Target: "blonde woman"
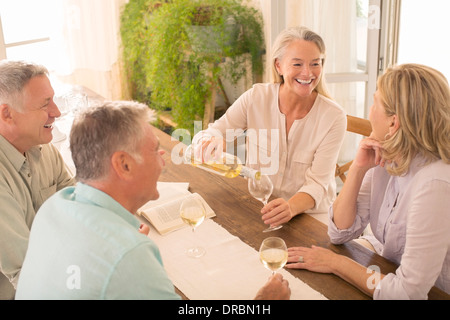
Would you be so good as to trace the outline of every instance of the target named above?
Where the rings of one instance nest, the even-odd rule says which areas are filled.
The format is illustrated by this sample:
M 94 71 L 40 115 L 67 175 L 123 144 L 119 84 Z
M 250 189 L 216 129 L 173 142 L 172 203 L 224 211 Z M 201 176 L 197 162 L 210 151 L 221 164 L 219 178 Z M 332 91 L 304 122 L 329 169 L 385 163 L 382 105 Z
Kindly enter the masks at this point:
M 335 166 L 346 128 L 346 116 L 344 110 L 335 102 L 331 100 L 326 90 L 323 74 L 325 59 L 325 44 L 319 35 L 304 27 L 293 27 L 283 31 L 277 38 L 273 47 L 272 65 L 274 76 L 274 83 L 256 84 L 236 100 L 224 115 L 207 129 L 194 137 L 193 144 L 202 138 L 202 145 L 208 153 L 219 150 L 228 130 L 239 132 L 247 131 L 247 166 L 260 165 L 262 173 L 269 175 L 274 185 L 273 195 L 277 198 L 267 204 L 262 210 L 264 223 L 275 227 L 287 222 L 293 217 L 304 212 L 315 214 L 323 213 L 325 217 L 329 206 L 336 197 Z M 215 140 L 212 136 L 220 137 Z
M 327 249 L 317 247 L 307 248 L 289 248 L 289 268 L 308 269 L 312 271 L 333 273 L 352 283 L 376 299 L 426 299 L 430 288 L 435 285 L 450 294 L 450 139 L 450 94 L 448 82 L 440 72 L 422 65 L 408 64 L 392 68 L 379 78 L 378 87 L 369 116 L 373 130 L 370 137 L 362 141 L 343 188 L 330 210 L 329 236 L 332 242 L 338 244 L 357 238 L 369 223 L 377 240 L 383 244 L 383 256 L 399 264 L 397 271 L 386 275 L 368 273 L 366 268 L 346 257 L 338 255 Z

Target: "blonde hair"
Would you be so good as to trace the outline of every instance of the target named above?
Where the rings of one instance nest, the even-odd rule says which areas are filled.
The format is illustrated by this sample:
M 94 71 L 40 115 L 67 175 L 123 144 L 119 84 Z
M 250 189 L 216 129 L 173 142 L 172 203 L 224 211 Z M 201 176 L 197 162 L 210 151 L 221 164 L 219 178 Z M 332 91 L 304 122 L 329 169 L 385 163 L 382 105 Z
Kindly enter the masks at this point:
M 401 175 L 407 172 L 413 158 L 419 155 L 425 158 L 427 163 L 440 159 L 446 163 L 450 163 L 450 95 L 449 84 L 443 74 L 433 68 L 416 64 L 405 64 L 388 69 L 378 80 L 378 88 L 388 116 L 397 115 L 400 128 L 383 142 L 383 157 L 389 161 L 395 161 L 394 165 L 389 167 L 388 171 L 394 175 Z
M 276 67 L 276 61 L 282 59 L 289 44 L 296 40 L 303 40 L 313 42 L 318 48 L 322 56 L 322 69 L 325 63 L 326 51 L 325 43 L 322 38 L 316 33 L 305 27 L 300 26 L 296 26 L 284 30 L 277 37 L 272 48 L 272 77 L 274 83 L 283 83 L 284 81 L 282 77 L 278 73 Z M 315 91 L 324 96 L 331 99 L 330 95 L 327 88 L 323 72 L 322 73 L 321 77 Z

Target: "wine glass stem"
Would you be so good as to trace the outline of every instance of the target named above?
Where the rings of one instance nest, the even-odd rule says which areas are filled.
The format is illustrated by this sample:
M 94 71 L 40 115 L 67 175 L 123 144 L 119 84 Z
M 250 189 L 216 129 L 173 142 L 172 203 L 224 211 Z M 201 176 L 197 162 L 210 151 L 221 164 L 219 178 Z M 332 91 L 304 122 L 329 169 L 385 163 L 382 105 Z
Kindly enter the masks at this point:
M 193 243 L 194 241 L 192 248 L 191 247 L 192 253 L 196 254 L 198 249 L 196 241 L 195 232 L 195 227 L 192 228 L 193 236 L 193 241 L 194 239 Z

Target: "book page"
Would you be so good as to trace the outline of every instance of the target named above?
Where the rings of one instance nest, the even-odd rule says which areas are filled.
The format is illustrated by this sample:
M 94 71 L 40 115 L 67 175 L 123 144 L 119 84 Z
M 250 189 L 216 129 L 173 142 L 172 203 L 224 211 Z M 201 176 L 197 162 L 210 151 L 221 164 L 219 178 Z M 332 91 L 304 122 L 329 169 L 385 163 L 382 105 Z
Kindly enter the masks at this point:
M 202 197 L 196 193 L 192 193 L 185 189 L 178 189 L 171 186 L 170 191 L 171 196 L 167 195 L 166 191 L 158 189 L 163 196 L 163 200 L 157 199 L 160 201 L 151 201 L 143 206 L 138 212 L 150 222 L 161 235 L 177 230 L 184 227 L 188 227 L 180 217 L 180 213 L 179 211 L 182 201 L 187 197 L 196 197 L 201 200 L 206 209 L 206 218 L 214 217 L 215 213 Z
M 149 208 L 152 208 L 172 201 L 178 198 L 184 197 L 192 193 L 188 191 L 189 183 L 179 183 L 157 182 L 157 188 L 160 195 L 158 199 L 149 201 L 139 209 L 142 210 Z

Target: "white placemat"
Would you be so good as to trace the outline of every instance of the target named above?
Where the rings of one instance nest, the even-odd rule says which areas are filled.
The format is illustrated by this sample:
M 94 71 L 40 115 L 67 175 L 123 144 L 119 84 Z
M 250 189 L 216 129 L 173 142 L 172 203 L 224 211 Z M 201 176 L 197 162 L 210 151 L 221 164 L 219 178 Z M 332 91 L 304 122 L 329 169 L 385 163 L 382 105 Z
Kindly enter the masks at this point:
M 148 235 L 159 247 L 165 268 L 174 285 L 186 295 L 190 300 L 246 300 L 253 299 L 258 291 L 267 281 L 271 274 L 262 264 L 259 259 L 259 253 L 223 228 L 211 219 L 207 219 L 197 229 L 194 234 L 189 226 L 164 236 L 159 235 L 153 228 Z M 312 300 L 325 300 L 325 297 L 285 270 L 279 270 L 284 278 L 288 280 L 291 290 L 291 300 L 305 299 Z M 191 258 L 185 255 L 185 249 L 195 244 L 203 246 L 206 250 L 206 254 L 200 258 Z

